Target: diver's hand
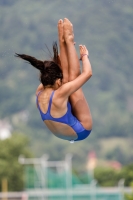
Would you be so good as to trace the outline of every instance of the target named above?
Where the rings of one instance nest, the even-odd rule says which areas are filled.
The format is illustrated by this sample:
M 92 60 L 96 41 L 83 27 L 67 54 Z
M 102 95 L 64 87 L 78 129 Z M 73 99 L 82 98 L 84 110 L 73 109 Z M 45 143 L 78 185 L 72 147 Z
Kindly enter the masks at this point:
M 89 55 L 88 49 L 87 49 L 85 45 L 79 45 L 80 55 L 80 59 L 81 61 L 83 57 L 88 57 Z

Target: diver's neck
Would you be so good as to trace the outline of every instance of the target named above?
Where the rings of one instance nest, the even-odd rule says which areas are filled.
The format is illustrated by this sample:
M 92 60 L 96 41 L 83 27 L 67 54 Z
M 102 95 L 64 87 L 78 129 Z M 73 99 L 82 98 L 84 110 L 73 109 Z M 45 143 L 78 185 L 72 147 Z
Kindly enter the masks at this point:
M 55 86 L 57 85 L 51 86 L 47 85 L 49 86 L 45 86 L 44 89 L 47 90 L 51 91 L 59 89 Z

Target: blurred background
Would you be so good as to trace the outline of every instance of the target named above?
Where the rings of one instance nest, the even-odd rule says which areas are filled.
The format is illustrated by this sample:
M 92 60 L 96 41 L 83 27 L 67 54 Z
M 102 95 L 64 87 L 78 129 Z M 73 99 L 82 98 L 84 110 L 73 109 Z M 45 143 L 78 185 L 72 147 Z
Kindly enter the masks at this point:
M 6 0 L 0 0 L 0 191 L 0 199 L 50 199 L 85 200 L 89 199 L 94 200 L 114 200 L 133 199 L 131 187 L 133 183 L 133 85 L 133 80 L 132 76 L 133 62 L 133 0 L 92 0 L 94 1 L 86 0 L 68 0 L 64 1 L 60 0 L 53 1 L 43 0 L 25 0 L 21 1 L 15 0 L 10 1 Z M 92 63 L 93 74 L 92 78 L 84 85 L 83 90 L 91 110 L 94 124 L 91 135 L 85 140 L 71 144 L 67 141 L 56 138 L 43 124 L 36 106 L 35 92 L 39 82 L 39 72 L 21 60 L 14 57 L 15 52 L 20 53 L 28 54 L 42 60 L 49 59 L 49 54 L 45 45 L 52 51 L 52 42 L 58 40 L 57 29 L 57 21 L 66 17 L 73 23 L 75 36 L 76 48 L 79 56 L 79 44 L 85 44 L 89 50 L 91 65 Z M 36 194 L 32 193 L 37 190 Z

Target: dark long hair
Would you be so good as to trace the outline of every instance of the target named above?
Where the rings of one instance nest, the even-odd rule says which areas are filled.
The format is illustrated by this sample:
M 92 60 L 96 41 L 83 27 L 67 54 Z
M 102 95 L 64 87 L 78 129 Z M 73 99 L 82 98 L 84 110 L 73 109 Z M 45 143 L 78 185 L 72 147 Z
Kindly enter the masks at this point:
M 53 45 L 53 54 L 54 54 L 52 59 L 51 60 L 47 60 L 43 61 L 39 60 L 34 57 L 28 55 L 15 53 L 15 56 L 25 60 L 29 63 L 34 67 L 40 71 L 40 82 L 45 86 L 49 85 L 52 86 L 53 86 L 56 80 L 59 79 L 63 80 L 63 75 L 62 71 L 60 67 L 60 61 L 58 53 L 58 47 L 56 42 L 54 42 Z

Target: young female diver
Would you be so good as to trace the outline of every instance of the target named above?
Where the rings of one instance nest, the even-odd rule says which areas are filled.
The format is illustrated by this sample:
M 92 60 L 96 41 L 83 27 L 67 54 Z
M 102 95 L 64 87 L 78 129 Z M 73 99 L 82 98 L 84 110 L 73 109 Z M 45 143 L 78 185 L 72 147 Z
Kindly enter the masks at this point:
M 82 91 L 81 87 L 92 75 L 92 71 L 90 62 L 88 58 L 88 52 L 87 48 L 83 45 L 79 45 L 80 53 L 80 58 L 82 61 L 82 74 L 80 71 L 80 66 L 78 57 L 75 49 L 74 42 L 73 26 L 69 20 L 66 18 L 63 20 L 59 20 L 58 25 L 58 30 L 60 50 L 60 60 L 58 54 L 58 49 L 56 43 L 53 46 L 54 56 L 53 61 L 40 61 L 33 57 L 23 54 L 16 54 L 16 56 L 28 61 L 31 65 L 40 70 L 40 79 L 41 83 L 37 89 L 36 93 L 37 99 L 37 106 L 40 112 L 42 119 L 50 131 L 56 136 L 62 139 L 72 141 L 77 141 L 82 140 L 88 137 L 91 131 L 92 127 L 92 119 L 89 107 Z

